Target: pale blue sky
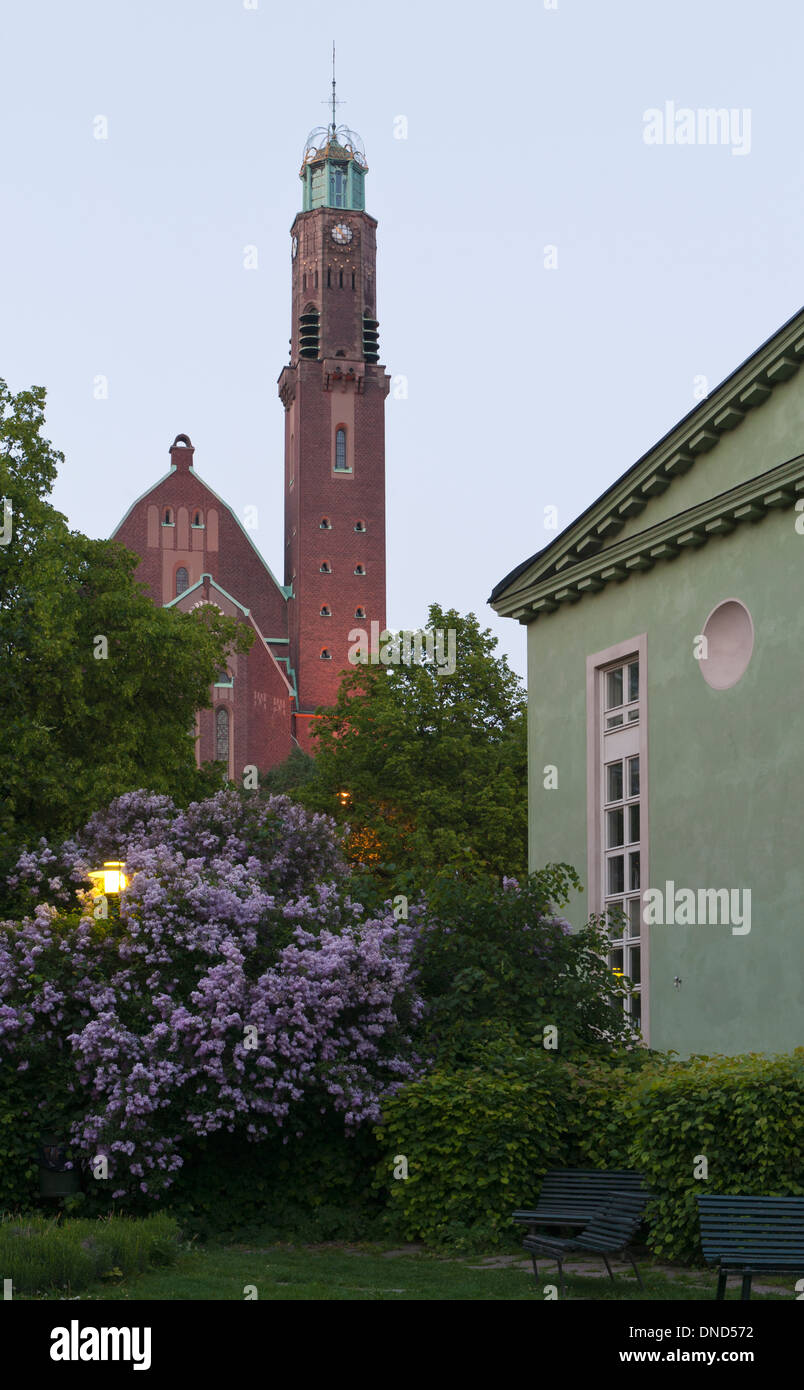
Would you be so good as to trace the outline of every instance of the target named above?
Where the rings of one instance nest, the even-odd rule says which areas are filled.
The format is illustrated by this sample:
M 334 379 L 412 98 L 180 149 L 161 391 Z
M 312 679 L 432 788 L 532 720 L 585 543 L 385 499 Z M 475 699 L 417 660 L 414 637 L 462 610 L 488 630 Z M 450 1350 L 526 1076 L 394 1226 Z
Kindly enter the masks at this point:
M 693 405 L 697 375 L 715 385 L 802 304 L 801 7 L 795 0 L 561 0 L 549 11 L 540 0 L 336 4 L 225 0 L 4 0 L 0 97 L 0 373 L 15 391 L 36 382 L 48 387 L 48 432 L 67 457 L 54 497 L 74 527 L 107 536 L 133 500 L 165 471 L 174 434 L 191 434 L 198 472 L 238 510 L 258 507 L 257 545 L 281 578 L 283 411 L 275 391 L 290 333 L 290 225 L 300 204 L 299 165 L 307 130 L 325 122 L 331 39 L 338 41 L 339 118 L 363 135 L 368 159 L 367 209 L 379 219 L 378 303 L 383 362 L 408 382 L 408 397 L 387 404 L 389 623 L 417 627 L 432 600 L 477 613 L 498 632 L 516 670 L 524 671 L 524 628 L 494 616 L 485 601 L 498 579 L 547 541 L 543 508 L 556 505 L 562 529 Z M 646 145 L 642 113 L 667 103 L 750 111 L 750 153 L 735 156 L 727 145 Z M 243 270 L 243 247 L 258 247 L 259 270 Z M 108 377 L 108 400 L 93 399 L 93 381 Z M 93 138 L 97 115 L 108 119 L 108 140 Z M 557 246 L 558 269 L 543 268 L 547 245 Z M 394 121 L 407 117 L 408 139 L 394 139 Z

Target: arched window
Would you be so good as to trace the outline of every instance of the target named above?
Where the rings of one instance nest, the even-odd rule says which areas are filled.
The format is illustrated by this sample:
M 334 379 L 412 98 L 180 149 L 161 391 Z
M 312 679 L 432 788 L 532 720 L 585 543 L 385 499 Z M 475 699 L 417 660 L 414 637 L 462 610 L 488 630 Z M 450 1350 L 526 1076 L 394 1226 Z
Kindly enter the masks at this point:
M 192 525 L 195 528 L 203 528 L 204 525 L 202 513 L 199 511 L 194 512 L 194 517 Z
M 325 648 L 321 652 L 321 660 L 332 660 L 331 654 L 329 650 Z
M 292 487 L 294 483 L 295 471 L 295 434 L 291 433 L 289 464 L 289 485 Z
M 362 533 L 366 531 L 366 526 L 362 520 L 359 520 L 355 523 L 354 528 L 355 532 Z
M 363 565 L 358 564 L 354 570 L 355 575 L 359 575 L 361 576 L 365 575 L 365 569 Z
M 335 450 L 335 471 L 348 471 L 346 431 L 344 427 L 340 426 L 336 431 Z
M 331 615 L 331 610 L 327 605 L 323 605 L 320 610 L 320 616 L 329 618 Z
M 228 769 L 229 755 L 229 711 L 223 707 L 219 707 L 216 712 L 216 724 L 215 728 L 216 740 L 216 760 L 225 762 Z
M 184 567 L 179 567 L 176 572 L 176 596 L 180 595 L 186 591 L 189 586 L 188 570 Z
M 164 525 L 171 526 L 175 523 L 173 521 L 172 509 L 169 507 L 165 509 L 163 523 Z
M 354 618 L 365 619 L 366 615 L 365 609 L 361 607 L 357 607 L 355 611 Z
M 330 520 L 326 517 L 323 517 L 320 523 L 320 529 L 332 529 Z
M 331 573 L 331 569 L 329 564 L 327 561 L 323 561 L 320 567 L 320 573 Z

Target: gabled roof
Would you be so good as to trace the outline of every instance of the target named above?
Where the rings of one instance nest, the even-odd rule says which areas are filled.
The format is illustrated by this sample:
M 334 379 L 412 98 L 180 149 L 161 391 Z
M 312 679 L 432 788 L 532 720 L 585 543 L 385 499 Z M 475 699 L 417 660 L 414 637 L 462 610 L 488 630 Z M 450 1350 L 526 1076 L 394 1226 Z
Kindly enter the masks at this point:
M 285 600 L 292 596 L 292 588 L 279 583 L 250 535 L 233 510 L 191 466 L 185 471 L 200 483 L 203 488 L 224 508 L 241 531 L 252 548 L 278 591 Z M 176 466 L 172 466 L 168 471 L 133 502 L 112 533 L 112 539 L 124 524 L 135 508 L 173 475 L 177 472 Z
M 210 574 L 206 573 L 201 575 L 198 581 L 164 604 L 163 607 L 172 607 L 176 605 L 194 591 L 207 585 L 214 589 L 235 605 L 242 613 L 246 617 L 250 616 L 250 610 L 244 606 L 218 584 Z
M 804 455 L 799 455 L 727 491 L 618 542 L 617 537 L 631 517 L 639 515 L 654 497 L 672 487 L 673 481 L 693 468 L 698 458 L 716 446 L 722 434 L 741 425 L 746 413 L 767 401 L 776 386 L 794 376 L 804 359 L 804 312 L 802 308 L 779 329 L 547 546 L 516 567 L 494 589 L 488 601 L 499 614 L 527 623 L 606 585 L 679 554 L 685 546 L 698 546 L 741 523 L 760 519 L 769 508 L 791 504 L 804 490 Z
M 163 607 L 174 607 L 197 590 L 207 587 L 218 592 L 238 608 L 244 617 L 248 618 L 255 630 L 259 641 L 273 662 L 286 685 L 290 696 L 297 700 L 295 673 L 291 669 L 288 658 L 276 658 L 250 610 L 243 605 L 219 585 L 210 574 L 205 572 L 197 582 L 163 605 Z

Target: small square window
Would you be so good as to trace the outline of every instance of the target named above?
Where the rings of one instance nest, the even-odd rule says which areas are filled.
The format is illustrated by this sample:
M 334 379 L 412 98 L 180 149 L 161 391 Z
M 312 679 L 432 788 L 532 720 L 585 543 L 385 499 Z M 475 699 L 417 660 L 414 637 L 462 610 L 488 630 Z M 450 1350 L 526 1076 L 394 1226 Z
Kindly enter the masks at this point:
M 621 801 L 623 797 L 623 763 L 620 761 L 608 765 L 606 770 L 607 774 L 607 802 Z
M 639 756 L 635 756 L 628 759 L 629 788 L 628 793 L 629 797 L 634 797 L 639 796 L 640 792 Z
M 632 702 L 639 699 L 639 664 L 637 660 L 628 665 L 628 701 Z
M 628 900 L 629 934 L 632 938 L 639 938 L 641 935 L 642 920 L 641 915 L 641 898 L 633 898 Z
M 623 702 L 623 669 L 621 667 L 607 673 L 606 680 L 606 710 L 621 706 Z
M 612 848 L 621 846 L 624 842 L 624 812 L 621 807 L 620 809 L 606 812 L 607 830 L 607 848 Z
M 625 868 L 623 855 L 616 855 L 608 858 L 608 895 L 622 894 L 624 891 Z
M 629 891 L 640 890 L 640 855 L 639 851 L 629 853 Z

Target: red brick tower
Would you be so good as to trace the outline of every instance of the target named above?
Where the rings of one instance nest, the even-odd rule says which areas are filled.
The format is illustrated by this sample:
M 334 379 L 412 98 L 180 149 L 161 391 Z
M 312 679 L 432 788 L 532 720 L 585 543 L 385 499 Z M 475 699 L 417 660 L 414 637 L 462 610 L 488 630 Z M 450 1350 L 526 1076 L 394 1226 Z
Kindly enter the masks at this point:
M 285 409 L 285 583 L 292 591 L 287 605 L 290 664 L 296 671 L 298 695 L 295 735 L 306 748 L 314 709 L 334 702 L 343 670 L 348 669 L 349 632 L 358 628 L 370 635 L 372 621 L 385 628 L 385 501 L 384 404 L 391 381 L 380 364 L 376 302 L 376 220 L 364 211 L 364 182 L 367 166 L 359 138 L 343 126 L 336 127 L 333 81 L 333 122 L 309 136 L 300 175 L 303 182 L 303 207 L 291 226 L 292 280 L 292 327 L 290 363 L 279 377 L 279 394 Z

